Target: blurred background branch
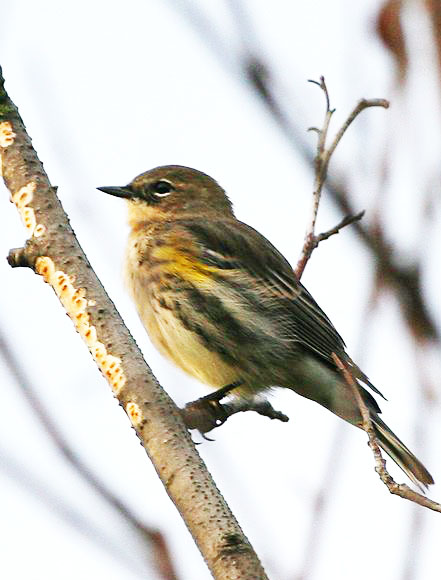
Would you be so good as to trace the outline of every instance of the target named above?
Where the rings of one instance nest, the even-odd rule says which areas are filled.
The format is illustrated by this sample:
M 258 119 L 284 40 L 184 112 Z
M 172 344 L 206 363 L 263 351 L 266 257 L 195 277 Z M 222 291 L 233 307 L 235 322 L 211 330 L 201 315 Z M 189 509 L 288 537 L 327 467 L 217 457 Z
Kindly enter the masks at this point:
M 41 401 L 26 372 L 15 356 L 0 328 L 0 353 L 15 382 L 49 437 L 60 453 L 64 458 L 99 496 L 107 502 L 140 536 L 141 540 L 146 541 L 153 554 L 153 562 L 157 569 L 161 578 L 165 580 L 178 580 L 166 541 L 160 531 L 148 527 L 132 512 L 130 508 L 111 491 L 82 460 L 79 455 L 71 446 L 67 439 Z M 88 526 L 84 524 L 85 516 L 75 516 L 76 527 L 86 534 Z M 9 473 L 18 473 L 19 469 L 9 460 Z M 90 537 L 96 540 L 101 536 L 89 532 Z M 54 507 L 55 502 L 47 497 L 47 503 Z M 37 485 L 32 485 L 32 489 L 35 494 Z M 29 484 L 31 477 L 23 477 Z M 68 513 L 68 509 L 63 509 L 63 513 Z M 45 494 L 40 494 L 43 498 Z

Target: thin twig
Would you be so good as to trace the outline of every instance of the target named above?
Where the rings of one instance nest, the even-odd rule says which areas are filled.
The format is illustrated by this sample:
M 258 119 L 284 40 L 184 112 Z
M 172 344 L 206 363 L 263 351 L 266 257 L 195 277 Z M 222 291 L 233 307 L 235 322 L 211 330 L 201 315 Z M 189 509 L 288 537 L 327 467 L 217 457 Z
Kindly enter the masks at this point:
M 368 443 L 373 453 L 376 465 L 375 469 L 380 478 L 387 487 L 390 493 L 398 496 L 413 502 L 437 512 L 441 512 L 441 504 L 438 503 L 411 489 L 405 484 L 397 484 L 387 470 L 385 461 L 382 456 L 381 451 L 375 433 L 369 411 L 361 395 L 356 381 L 353 376 L 350 368 L 342 362 L 340 358 L 333 352 L 333 360 L 347 383 L 351 388 L 358 405 L 362 418 L 362 428 L 367 433 L 369 441 Z
M 295 270 L 297 278 L 301 278 L 307 263 L 313 252 L 320 242 L 339 232 L 344 227 L 361 219 L 364 212 L 347 216 L 335 227 L 320 235 L 315 235 L 315 230 L 322 189 L 325 183 L 330 160 L 336 148 L 349 126 L 362 111 L 369 107 L 381 106 L 387 108 L 390 104 L 384 99 L 361 100 L 350 114 L 334 138 L 330 146 L 326 149 L 326 143 L 330 122 L 335 109 L 331 109 L 329 94 L 323 75 L 319 82 L 311 80 L 308 81 L 320 87 L 324 94 L 326 104 L 325 119 L 322 129 L 311 128 L 319 134 L 314 162 L 315 170 L 314 188 L 312 198 L 311 216 L 304 240 L 302 251 Z
M 333 141 L 328 150 L 329 158 L 331 157 L 335 149 L 346 131 L 359 114 L 366 109 L 372 107 L 382 107 L 388 109 L 390 105 L 386 99 L 380 99 L 364 99 L 360 100 L 348 117 L 336 135 Z
M 322 241 L 326 240 L 333 235 L 338 234 L 342 228 L 353 223 L 362 219 L 366 211 L 362 210 L 362 211 L 355 215 L 351 216 L 347 216 L 342 219 L 337 225 L 326 232 L 324 232 L 316 236 L 317 245 Z
M 313 80 L 307 81 L 320 87 L 324 94 L 325 98 L 326 106 L 324 123 L 322 129 L 320 129 L 313 127 L 309 129 L 318 133 L 319 137 L 317 145 L 317 152 L 315 160 L 320 170 L 321 168 L 322 160 L 325 152 L 326 142 L 328 132 L 331 119 L 336 109 L 331 109 L 330 104 L 330 98 L 325 79 L 322 75 L 320 78 L 320 82 Z M 316 170 L 316 179 L 318 178 L 317 173 L 321 173 Z
M 315 229 L 319 207 L 323 185 L 326 178 L 327 163 L 326 142 L 329 126 L 334 110 L 331 111 L 329 95 L 323 75 L 318 82 L 310 79 L 310 82 L 319 86 L 322 90 L 325 96 L 326 106 L 324 122 L 321 130 L 314 126 L 308 130 L 315 131 L 318 135 L 316 151 L 314 162 L 315 171 L 314 186 L 312 197 L 311 215 L 305 236 L 302 251 L 295 270 L 296 276 L 300 280 L 307 263 L 313 251 L 318 245 Z

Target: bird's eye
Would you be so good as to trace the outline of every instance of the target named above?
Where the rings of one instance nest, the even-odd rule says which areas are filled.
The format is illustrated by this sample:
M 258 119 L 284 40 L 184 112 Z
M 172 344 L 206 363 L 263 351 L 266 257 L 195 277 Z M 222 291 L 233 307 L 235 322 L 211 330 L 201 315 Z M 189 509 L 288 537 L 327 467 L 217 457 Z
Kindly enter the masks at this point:
M 165 180 L 159 180 L 152 185 L 152 190 L 155 196 L 160 197 L 165 197 L 169 195 L 174 189 L 174 188 L 171 183 Z

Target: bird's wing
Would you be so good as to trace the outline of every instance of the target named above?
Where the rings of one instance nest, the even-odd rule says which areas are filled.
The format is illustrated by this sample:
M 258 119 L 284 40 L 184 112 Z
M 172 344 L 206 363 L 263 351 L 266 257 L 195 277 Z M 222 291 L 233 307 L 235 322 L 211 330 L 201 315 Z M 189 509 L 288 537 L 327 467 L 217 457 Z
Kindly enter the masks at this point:
M 294 340 L 306 350 L 319 357 L 334 369 L 336 368 L 333 353 L 342 358 L 352 369 L 353 375 L 364 383 L 380 396 L 385 398 L 381 393 L 345 352 L 345 343 L 327 316 L 302 284 L 297 279 L 291 266 L 283 256 L 265 237 L 248 225 L 234 219 L 229 219 L 215 222 L 201 219 L 187 219 L 180 223 L 198 242 L 199 259 L 207 265 L 215 268 L 224 282 L 229 282 L 237 288 L 239 284 L 243 289 L 243 295 L 259 305 L 259 310 L 267 310 L 268 319 L 273 320 L 280 333 L 288 334 L 290 340 Z
M 248 281 L 250 287 L 257 286 L 262 297 L 262 308 L 277 308 L 284 325 L 289 325 L 290 336 L 306 349 L 320 356 L 329 364 L 335 365 L 331 354 L 343 355 L 345 347 L 344 342 L 326 315 L 302 284 L 296 278 L 292 268 L 286 260 L 270 242 L 250 226 L 237 221 L 229 220 L 214 223 L 197 220 L 186 220 L 185 227 L 199 241 L 200 257 L 206 264 L 219 269 L 221 275 L 225 273 L 225 280 L 241 280 L 246 285 Z M 237 277 L 227 275 L 237 272 Z
M 288 332 L 290 339 L 295 341 L 307 351 L 319 356 L 323 361 L 335 368 L 334 353 L 352 367 L 353 374 L 380 396 L 384 397 L 345 352 L 345 344 L 342 338 L 326 315 L 303 285 L 297 279 L 291 266 L 279 251 L 262 235 L 251 227 L 235 219 L 231 219 L 215 222 L 207 220 L 185 220 L 182 224 L 198 242 L 199 258 L 207 265 L 217 269 L 220 277 L 236 286 L 240 284 L 249 291 L 244 291 L 244 296 L 250 296 L 253 289 L 260 300 L 259 309 L 268 309 L 268 317 L 274 321 L 284 333 Z

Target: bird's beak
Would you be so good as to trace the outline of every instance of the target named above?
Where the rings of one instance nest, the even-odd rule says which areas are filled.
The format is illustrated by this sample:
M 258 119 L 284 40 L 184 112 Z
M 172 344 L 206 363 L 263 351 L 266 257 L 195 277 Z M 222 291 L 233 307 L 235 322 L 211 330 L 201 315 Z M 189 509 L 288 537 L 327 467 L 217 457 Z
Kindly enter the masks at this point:
M 122 198 L 131 199 L 135 196 L 133 192 L 128 186 L 106 186 L 104 187 L 98 187 L 97 189 L 108 194 Z

